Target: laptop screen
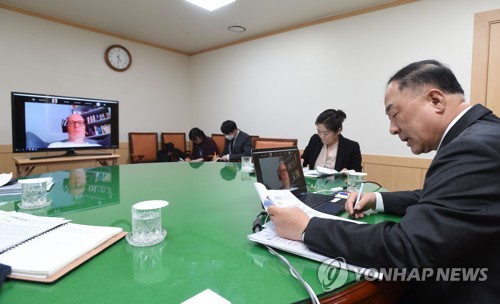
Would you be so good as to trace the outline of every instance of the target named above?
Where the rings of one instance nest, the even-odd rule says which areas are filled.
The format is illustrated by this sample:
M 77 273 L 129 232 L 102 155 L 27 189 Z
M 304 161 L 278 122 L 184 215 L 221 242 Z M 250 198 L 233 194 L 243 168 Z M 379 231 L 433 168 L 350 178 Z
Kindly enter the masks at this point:
M 287 189 L 296 195 L 307 192 L 307 189 L 302 167 L 299 151 L 297 147 L 285 147 L 281 148 L 276 148 L 256 149 L 252 150 L 252 155 L 257 181 L 265 185 L 268 190 L 272 190 Z

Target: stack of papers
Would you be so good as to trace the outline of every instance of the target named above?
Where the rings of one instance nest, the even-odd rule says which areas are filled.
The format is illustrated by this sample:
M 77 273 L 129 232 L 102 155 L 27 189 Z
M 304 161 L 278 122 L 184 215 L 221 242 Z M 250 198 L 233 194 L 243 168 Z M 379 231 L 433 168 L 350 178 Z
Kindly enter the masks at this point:
M 273 222 L 271 221 L 263 225 L 264 230 L 248 235 L 248 240 L 258 243 L 313 260 L 323 263 L 331 258 L 312 251 L 301 241 L 296 241 L 283 238 L 279 236 Z M 325 218 L 333 220 L 352 222 L 358 224 L 366 224 L 366 223 L 347 219 L 319 212 L 307 206 L 298 199 L 288 190 L 267 190 L 263 184 L 259 183 L 255 183 L 254 185 L 260 199 L 267 211 L 266 200 L 270 199 L 276 206 L 284 208 L 297 207 L 306 213 L 310 218 L 315 217 Z M 366 274 L 366 268 L 346 263 L 339 263 L 334 266 L 360 274 Z M 382 275 L 375 271 L 369 274 L 374 278 L 382 279 Z
M 16 246 L 27 240 L 40 235 L 45 232 L 70 221 L 62 218 L 50 217 L 41 217 L 14 211 L 8 212 L 0 210 L 0 230 L 2 234 L 0 238 L 0 253 L 2 253 L 9 248 Z
M 339 172 L 333 169 L 328 168 L 319 166 L 318 167 L 317 165 L 316 170 L 311 170 L 306 167 L 304 169 L 304 176 L 307 177 L 317 178 L 329 176 L 335 176 L 346 175 L 351 172 L 355 172 L 355 170 L 348 170 Z
M 10 185 L 4 186 L 6 184 L 10 181 L 12 177 L 12 173 L 8 174 L 0 174 L 0 197 L 5 196 L 10 196 L 21 195 L 21 183 L 17 181 L 16 183 Z M 29 180 L 36 181 L 34 180 L 42 182 L 45 181 L 47 182 L 47 191 L 49 191 L 54 184 L 54 181 L 52 177 L 45 177 L 43 178 L 37 178 L 31 179 Z

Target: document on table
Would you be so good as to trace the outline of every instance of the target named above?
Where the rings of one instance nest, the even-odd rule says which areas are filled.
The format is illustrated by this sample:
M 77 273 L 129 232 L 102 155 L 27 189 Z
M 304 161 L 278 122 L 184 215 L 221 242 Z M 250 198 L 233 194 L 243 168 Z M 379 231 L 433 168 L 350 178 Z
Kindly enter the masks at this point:
M 316 217 L 333 219 L 352 222 L 358 224 L 365 224 L 365 223 L 344 218 L 333 215 L 328 214 L 317 211 L 306 205 L 301 201 L 289 190 L 268 190 L 262 183 L 256 182 L 254 185 L 260 200 L 267 210 L 267 205 L 264 203 L 269 197 L 275 206 L 287 208 L 292 207 L 298 207 L 303 211 L 310 217 Z
M 324 262 L 333 259 L 314 252 L 307 248 L 307 247 L 303 242 L 286 239 L 278 236 L 273 222 L 269 222 L 264 225 L 265 228 L 261 231 L 249 235 L 247 239 L 265 245 L 313 260 L 320 262 Z M 334 266 L 360 274 L 369 274 L 374 277 L 381 279 L 381 274 L 372 269 L 368 272 L 366 268 L 346 263 L 343 263 L 339 260 L 336 261 L 339 263 L 332 263 Z
M 83 225 L 71 223 L 67 219 L 37 216 L 14 211 L 8 212 L 0 211 L 0 263 L 12 267 L 11 278 L 36 281 L 49 283 L 54 281 L 115 242 L 127 234 L 118 227 Z
M 41 217 L 19 212 L 8 212 L 0 210 L 0 253 L 27 240 L 39 235 L 49 230 L 66 223 L 70 221 L 62 218 L 45 217 Z
M 252 241 L 314 260 L 319 262 L 323 262 L 332 258 L 311 251 L 303 242 L 291 240 L 280 237 L 277 233 L 273 222 L 269 222 L 263 225 L 264 229 L 258 232 L 248 235 L 248 239 Z M 351 222 L 358 224 L 365 224 L 365 223 L 319 212 L 309 207 L 298 199 L 288 190 L 267 190 L 263 184 L 259 183 L 254 184 L 257 191 L 259 198 L 263 204 L 266 199 L 271 198 L 275 205 L 281 208 L 298 207 L 310 217 L 318 217 Z M 341 268 L 361 274 L 367 273 L 365 268 L 344 263 L 335 263 Z M 373 271 L 373 275 L 379 278 L 381 275 Z
M 0 263 L 11 266 L 12 268 L 12 275 L 36 278 L 46 278 L 50 277 L 71 263 L 92 250 L 119 233 L 122 232 L 122 228 L 84 225 L 69 223 L 64 225 L 32 239 L 0 254 Z
M 315 170 L 308 169 L 307 167 L 303 168 L 303 172 L 305 177 L 319 178 L 323 177 L 332 176 L 337 176 L 346 175 L 350 172 L 355 172 L 355 170 L 349 170 L 341 171 L 339 172 L 333 169 L 328 168 L 319 166 L 317 166 Z

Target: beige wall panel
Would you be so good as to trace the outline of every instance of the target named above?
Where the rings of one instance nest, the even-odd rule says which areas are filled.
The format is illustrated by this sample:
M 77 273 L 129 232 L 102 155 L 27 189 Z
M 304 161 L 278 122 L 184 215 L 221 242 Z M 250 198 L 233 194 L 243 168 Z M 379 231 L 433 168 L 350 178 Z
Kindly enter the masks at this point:
M 421 169 L 415 168 L 402 167 L 382 165 L 372 164 L 367 164 L 364 169 L 364 171 L 369 174 L 366 178 L 367 181 L 374 181 L 382 185 L 386 189 L 391 191 L 406 190 L 412 190 L 420 188 L 421 182 Z
M 16 169 L 14 163 L 14 162 L 12 159 L 12 154 L 10 153 L 3 153 L 1 154 L 0 155 L 0 173 L 6 173 L 13 172 L 14 176 L 16 173 Z
M 119 144 L 119 148 L 115 150 L 115 154 L 121 155 L 119 159 L 118 157 L 117 164 L 121 165 L 122 164 L 126 164 L 130 163 L 129 150 L 128 142 L 122 142 Z

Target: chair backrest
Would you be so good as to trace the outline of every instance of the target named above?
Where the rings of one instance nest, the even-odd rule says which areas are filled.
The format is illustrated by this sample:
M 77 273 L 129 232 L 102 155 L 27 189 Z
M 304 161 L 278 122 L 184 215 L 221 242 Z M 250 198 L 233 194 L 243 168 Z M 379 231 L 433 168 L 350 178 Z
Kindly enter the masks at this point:
M 256 139 L 260 137 L 257 135 L 250 135 L 251 140 L 252 144 L 252 148 L 255 148 L 254 144 Z
M 162 132 L 160 136 L 161 136 L 161 147 L 163 148 L 165 143 L 171 142 L 174 146 L 176 148 L 180 150 L 181 152 L 186 153 L 186 133 L 184 132 L 173 132 L 175 133 L 167 132 Z
M 225 135 L 223 134 L 214 134 L 214 133 L 211 135 L 212 141 L 213 139 L 218 148 L 220 154 L 222 154 L 224 148 L 225 140 Z
M 258 137 L 253 140 L 253 147 L 256 149 L 269 148 L 288 147 L 297 146 L 297 139 L 275 138 L 266 138 Z
M 129 132 L 129 145 L 130 161 L 131 163 L 154 162 L 157 160 L 158 146 L 158 134 L 155 132 Z

